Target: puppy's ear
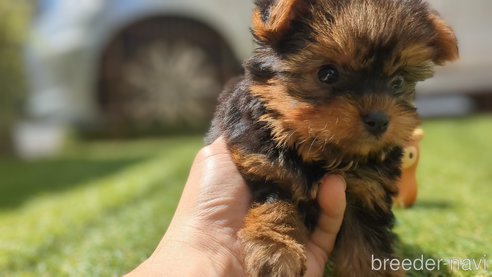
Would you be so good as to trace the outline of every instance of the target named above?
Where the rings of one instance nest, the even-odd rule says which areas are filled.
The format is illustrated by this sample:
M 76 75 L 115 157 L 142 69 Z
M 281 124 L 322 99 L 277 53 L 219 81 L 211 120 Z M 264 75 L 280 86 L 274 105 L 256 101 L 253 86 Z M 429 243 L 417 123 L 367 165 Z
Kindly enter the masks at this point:
M 292 20 L 296 18 L 304 11 L 305 11 L 310 0 L 255 0 L 256 8 L 254 9 L 252 21 L 252 28 L 253 34 L 259 43 L 267 44 L 273 46 L 283 38 L 290 28 Z
M 457 43 L 457 39 L 453 31 L 439 16 L 436 12 L 434 12 L 429 14 L 429 19 L 433 26 L 436 32 L 436 35 L 433 44 L 435 51 L 433 59 L 433 62 L 438 65 L 441 65 L 448 61 L 453 61 L 459 58 L 459 52 Z

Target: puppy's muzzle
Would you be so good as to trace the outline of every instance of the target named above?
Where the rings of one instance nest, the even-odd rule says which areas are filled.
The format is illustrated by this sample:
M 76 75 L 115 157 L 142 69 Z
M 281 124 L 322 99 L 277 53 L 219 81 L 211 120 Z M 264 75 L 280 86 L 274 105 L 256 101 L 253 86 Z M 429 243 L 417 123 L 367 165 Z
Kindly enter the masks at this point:
M 389 123 L 389 119 L 387 115 L 383 113 L 377 112 L 373 113 L 371 113 L 364 116 L 363 116 L 362 120 L 367 131 L 373 135 L 378 137 L 384 134 L 388 128 Z

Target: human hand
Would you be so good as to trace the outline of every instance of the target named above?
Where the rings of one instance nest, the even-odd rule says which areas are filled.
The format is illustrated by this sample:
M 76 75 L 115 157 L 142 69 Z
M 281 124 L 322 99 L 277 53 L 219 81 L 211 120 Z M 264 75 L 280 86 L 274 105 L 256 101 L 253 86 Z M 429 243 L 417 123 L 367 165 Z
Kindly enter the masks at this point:
M 180 275 L 185 276 L 241 276 L 245 274 L 241 264 L 241 254 L 239 242 L 236 234 L 242 228 L 243 220 L 251 204 L 251 195 L 249 190 L 234 164 L 223 139 L 219 138 L 214 143 L 201 149 L 194 161 L 177 209 L 165 235 L 152 256 L 128 275 L 135 276 L 176 276 Z M 345 208 L 345 181 L 339 176 L 334 175 L 325 177 L 321 183 L 318 194 L 318 199 L 322 212 L 317 227 L 306 244 L 307 264 L 306 276 L 322 276 L 325 265 L 331 252 L 342 221 Z

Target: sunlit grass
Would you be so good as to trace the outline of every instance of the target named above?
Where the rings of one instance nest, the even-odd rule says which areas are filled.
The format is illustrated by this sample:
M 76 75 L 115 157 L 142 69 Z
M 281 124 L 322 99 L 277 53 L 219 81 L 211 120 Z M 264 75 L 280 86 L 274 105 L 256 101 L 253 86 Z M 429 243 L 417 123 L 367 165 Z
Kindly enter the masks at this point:
M 7 272 L 14 275 L 47 276 L 60 275 L 75 276 L 98 276 L 119 275 L 137 264 L 151 252 L 154 245 L 165 230 L 174 210 L 194 154 L 201 145 L 200 138 L 178 138 L 159 141 L 151 141 L 120 143 L 94 143 L 70 150 L 70 153 L 52 161 L 39 162 L 27 165 L 16 162 L 1 162 L 0 167 L 0 186 L 25 186 L 28 190 L 39 186 L 47 189 L 35 189 L 35 193 L 26 190 L 24 197 L 19 197 L 21 190 L 15 190 L 16 199 L 22 200 L 20 204 L 14 205 L 9 199 L 8 190 L 1 195 L 0 230 L 0 272 Z M 62 184 L 68 188 L 58 186 L 52 187 L 49 182 L 57 182 L 58 177 L 71 182 Z M 107 166 L 107 172 L 101 172 L 100 164 L 104 161 L 118 166 Z M 76 176 L 80 181 L 66 177 L 67 170 Z M 62 161 L 68 159 L 72 162 L 68 166 L 64 166 Z
M 420 257 L 422 254 L 427 257 L 442 258 L 473 258 L 478 262 L 487 254 L 489 272 L 457 270 L 457 266 L 445 268 L 440 274 L 428 272 L 413 272 L 412 276 L 449 276 L 451 271 L 454 276 L 492 276 L 492 120 L 492 116 L 469 119 L 462 119 L 429 121 L 424 124 L 425 137 L 422 143 L 422 153 L 418 174 L 419 190 L 419 197 L 416 206 L 411 209 L 397 211 L 398 223 L 397 230 L 403 243 L 403 251 L 406 256 Z

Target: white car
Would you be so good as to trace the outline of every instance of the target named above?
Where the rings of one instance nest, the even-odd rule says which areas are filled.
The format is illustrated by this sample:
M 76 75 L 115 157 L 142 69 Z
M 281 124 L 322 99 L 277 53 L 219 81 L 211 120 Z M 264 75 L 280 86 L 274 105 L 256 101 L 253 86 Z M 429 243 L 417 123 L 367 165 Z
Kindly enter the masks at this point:
M 250 54 L 254 46 L 249 30 L 249 26 L 253 4 L 245 0 L 87 0 L 76 1 L 56 0 L 39 0 L 39 12 L 32 23 L 32 33 L 26 48 L 26 60 L 31 89 L 27 108 L 30 118 L 39 121 L 76 124 L 80 126 L 110 126 L 115 129 L 131 126 L 136 128 L 147 127 L 167 123 L 186 126 L 197 126 L 209 120 L 218 94 L 227 80 L 241 72 L 241 61 Z

